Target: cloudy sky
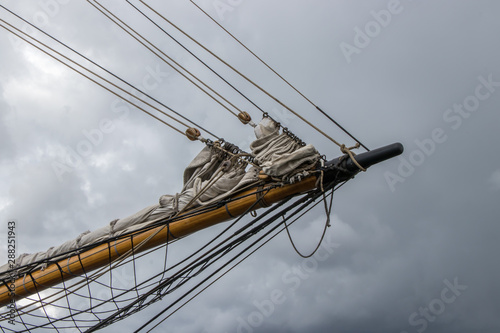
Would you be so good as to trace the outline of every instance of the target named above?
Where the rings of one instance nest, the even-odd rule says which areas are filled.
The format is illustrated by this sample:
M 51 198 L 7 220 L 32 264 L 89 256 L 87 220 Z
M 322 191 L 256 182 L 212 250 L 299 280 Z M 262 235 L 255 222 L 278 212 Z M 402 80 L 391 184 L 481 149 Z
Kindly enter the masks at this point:
M 372 149 L 398 141 L 405 145 L 405 154 L 362 173 L 336 193 L 332 221 L 323 247 L 313 259 L 305 260 L 295 254 L 285 234 L 281 235 L 164 323 L 163 330 L 183 332 L 498 332 L 500 304 L 499 228 L 500 166 L 498 154 L 500 89 L 499 1 L 362 0 L 268 1 L 261 0 L 200 0 L 196 2 L 314 101 Z M 204 145 L 191 142 L 142 112 L 129 108 L 118 98 L 1 29 L 0 34 L 0 197 L 1 245 L 6 243 L 7 221 L 16 219 L 18 253 L 41 251 L 153 204 L 163 195 L 181 190 L 183 169 Z M 245 149 L 254 133 L 240 122 L 118 28 L 86 1 L 38 0 L 5 0 L 0 3 L 11 9 L 211 131 Z M 341 142 L 352 144 L 350 140 L 215 26 L 187 0 L 148 1 L 152 6 Z M 102 2 L 172 57 L 206 79 L 208 83 L 258 120 L 261 114 L 215 78 L 125 3 L 111 0 Z M 180 36 L 181 40 L 221 71 L 262 107 L 330 159 L 339 155 L 338 148 L 266 97 L 229 72 Z M 291 230 L 303 252 L 313 249 L 320 235 L 324 217 L 320 209 L 297 223 Z M 22 29 L 25 25 L 0 8 L 0 18 Z M 206 231 L 185 242 L 197 243 L 213 235 L 215 231 Z M 140 315 L 127 323 L 135 327 L 148 317 Z M 7 248 L 2 245 L 0 262 L 5 263 Z M 150 314 L 158 312 L 165 305 L 157 304 Z M 27 29 L 39 39 L 44 36 Z

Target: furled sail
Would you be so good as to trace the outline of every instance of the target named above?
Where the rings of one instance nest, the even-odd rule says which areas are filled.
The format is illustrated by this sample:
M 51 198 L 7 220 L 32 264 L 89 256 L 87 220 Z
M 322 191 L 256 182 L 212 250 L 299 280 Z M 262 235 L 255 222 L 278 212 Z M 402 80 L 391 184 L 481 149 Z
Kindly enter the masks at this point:
M 204 147 L 184 171 L 184 185 L 182 191 L 174 195 L 164 195 L 160 197 L 158 204 L 149 206 L 125 218 L 113 220 L 107 225 L 92 232 L 86 231 L 74 239 L 68 241 L 57 247 L 52 247 L 46 251 L 30 254 L 22 254 L 16 260 L 16 276 L 21 276 L 34 269 L 31 264 L 38 263 L 42 269 L 47 265 L 46 261 L 55 261 L 74 255 L 82 248 L 142 229 L 152 224 L 172 217 L 188 208 L 192 208 L 209 205 L 222 200 L 247 187 L 256 185 L 259 181 L 259 170 L 256 165 L 262 166 L 262 171 L 269 176 L 281 178 L 288 178 L 313 167 L 319 159 L 319 154 L 312 145 L 302 146 L 285 133 L 280 133 L 280 126 L 266 116 L 255 128 L 256 139 L 250 146 L 256 166 L 248 166 L 247 162 L 227 153 L 228 149 L 235 150 L 234 146 L 216 147 L 217 143 Z M 0 267 L 0 279 L 11 277 L 13 273 L 5 274 L 10 268 L 7 264 Z

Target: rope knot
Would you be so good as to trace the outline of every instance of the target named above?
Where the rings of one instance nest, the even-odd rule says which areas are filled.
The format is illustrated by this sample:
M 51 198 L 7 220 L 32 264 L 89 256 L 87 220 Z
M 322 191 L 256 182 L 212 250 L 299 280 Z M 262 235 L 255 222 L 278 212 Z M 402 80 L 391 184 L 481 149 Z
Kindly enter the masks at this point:
M 224 172 L 228 172 L 230 169 L 232 165 L 231 161 L 229 160 L 225 160 L 221 165 L 221 170 Z
M 366 169 L 359 164 L 355 158 L 356 155 L 353 151 L 352 153 L 352 149 L 358 149 L 360 146 L 359 142 L 358 144 L 357 142 L 354 146 L 350 147 L 346 147 L 346 145 L 345 144 L 341 144 L 340 147 L 341 152 L 348 155 L 356 166 L 362 171 L 366 171 Z

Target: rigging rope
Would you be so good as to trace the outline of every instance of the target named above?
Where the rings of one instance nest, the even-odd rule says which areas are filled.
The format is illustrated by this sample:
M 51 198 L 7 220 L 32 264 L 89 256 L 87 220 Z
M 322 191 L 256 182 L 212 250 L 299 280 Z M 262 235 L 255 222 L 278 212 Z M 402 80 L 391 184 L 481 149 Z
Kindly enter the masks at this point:
M 150 319 L 143 325 L 134 332 L 137 333 L 141 331 L 180 301 L 201 286 L 210 279 L 228 266 L 239 257 L 270 235 L 285 222 L 285 227 L 283 227 L 243 258 L 223 273 L 192 297 L 147 331 L 150 332 L 179 309 L 188 303 L 198 295 L 238 265 L 279 234 L 286 229 L 286 221 L 299 213 L 324 193 L 318 192 L 315 193 L 310 193 L 297 200 L 277 213 L 270 217 L 260 224 L 238 238 L 233 243 L 243 238 L 247 239 L 267 227 L 273 222 L 284 216 L 288 212 L 298 206 L 283 222 L 278 223 L 272 228 L 235 255 L 220 267 L 196 285 L 181 296 L 175 301 Z M 274 207 L 264 213 L 268 215 L 270 210 L 274 211 L 277 207 Z M 328 189 L 332 188 L 334 184 L 329 184 Z M 289 224 L 296 223 L 296 219 Z M 289 197 L 286 201 L 290 201 Z M 262 218 L 260 217 L 254 220 Z
M 253 101 L 239 90 L 205 62 L 202 60 L 184 45 L 170 34 L 157 23 L 146 14 L 128 0 L 126 0 L 128 4 L 141 14 L 159 29 L 171 39 L 184 49 L 186 51 L 198 61 L 213 73 L 245 99 L 255 107 L 262 112 L 266 112 L 260 107 Z
M 168 126 L 179 133 L 184 136 L 184 132 L 163 120 L 134 103 L 126 99 L 121 95 L 100 83 L 68 64 L 63 61 L 40 47 L 34 44 L 20 35 L 11 30 L 4 25 L 0 23 L 0 26 L 9 32 L 13 34 L 22 40 L 46 54 L 54 59 L 64 65 L 111 93 L 147 114 L 159 121 Z M 0 18 L 0 21 L 6 24 L 16 30 L 20 32 L 56 53 L 68 60 L 76 64 L 101 79 L 113 85 L 119 89 L 126 92 L 125 90 L 117 86 L 82 66 L 76 63 L 72 60 L 49 47 L 17 28 Z M 186 126 L 188 126 L 171 116 L 158 109 L 154 107 L 152 107 L 163 113 L 169 117 Z M 150 104 L 141 100 L 144 103 L 149 106 L 151 106 Z
M 197 275 L 210 266 L 205 263 L 211 260 L 215 262 L 230 251 L 235 244 L 241 244 L 241 239 L 245 240 L 244 237 L 245 235 L 238 237 L 239 241 L 237 240 L 231 242 L 223 247 L 222 244 L 227 243 L 242 231 L 251 227 L 257 220 L 262 218 L 281 206 L 291 199 L 290 197 L 262 214 L 262 216 L 252 222 L 245 225 L 226 239 L 217 244 L 209 250 L 202 254 L 192 262 L 184 266 L 178 271 L 160 284 L 147 292 L 141 295 L 141 297 L 135 300 L 115 313 L 111 314 L 108 318 L 102 320 L 87 332 L 92 332 L 116 321 L 124 315 L 129 314 L 129 310 L 135 305 L 140 306 L 139 310 L 144 307 L 144 303 L 149 296 L 156 294 L 160 297 L 170 293 L 186 283 L 190 279 Z M 214 240 L 220 237 L 239 221 L 252 209 L 260 202 L 256 201 L 253 205 L 249 207 L 243 215 L 242 215 L 228 227 L 221 232 L 216 238 L 208 242 L 200 249 L 181 262 L 168 269 L 169 271 L 193 257 L 203 249 L 214 243 Z M 179 279 L 183 280 L 171 290 L 167 288 L 172 285 Z M 197 267 L 199 271 L 190 275 Z M 157 300 L 153 299 L 152 303 Z M 162 292 L 165 288 L 166 290 Z
M 131 1 L 126 0 L 129 5 L 131 6 L 159 29 L 170 38 L 185 50 L 198 61 L 212 72 L 230 87 L 234 90 L 254 106 L 260 111 L 261 111 L 264 117 L 268 117 L 277 123 L 281 127 L 282 127 L 280 123 L 276 121 L 266 112 L 254 102 L 233 85 L 202 60 L 197 56 L 190 50 L 176 39 L 146 14 L 137 7 L 130 2 Z M 249 124 L 253 127 L 256 127 L 248 113 L 240 110 L 240 112 L 237 116 L 240 121 L 244 124 Z M 300 144 L 305 145 L 299 138 L 290 131 L 289 131 L 287 127 L 283 127 L 283 132 Z
M 108 317 L 104 319 L 99 319 L 96 325 L 89 328 L 88 332 L 92 332 L 126 317 L 159 300 L 164 296 L 177 290 L 192 278 L 197 276 L 225 256 L 231 251 L 241 244 L 266 228 L 276 221 L 287 212 L 300 205 L 302 206 L 286 218 L 290 219 L 307 207 L 315 200 L 324 193 L 317 191 L 306 195 L 278 213 L 269 218 L 267 216 L 291 199 L 291 197 L 277 204 L 252 221 L 246 224 L 223 241 L 187 265 L 180 266 L 180 270 L 163 281 L 159 281 L 155 285 L 149 284 L 147 288 L 153 288 L 142 294 L 146 284 L 154 278 L 148 279 L 139 286 L 136 281 L 134 288 L 126 289 L 115 288 L 110 282 L 110 288 L 121 292 L 116 294 L 112 292 L 111 298 L 100 300 L 100 304 L 91 305 L 90 312 L 108 303 L 112 303 L 119 309 L 115 311 L 110 310 L 98 312 L 100 315 L 108 313 Z M 199 288 L 217 274 L 225 274 L 222 270 L 254 246 L 265 237 L 278 228 L 283 223 L 279 223 L 276 227 L 235 256 L 222 267 L 216 270 L 206 278 L 196 285 L 183 295 L 169 305 L 170 306 L 159 314 L 160 317 L 164 312 L 177 305 L 180 301 Z M 75 317 L 85 314 L 88 310 L 79 308 L 71 311 L 65 318 L 56 317 L 45 325 L 53 326 L 57 331 L 55 323 L 59 321 L 73 321 Z M 133 297 L 123 300 L 121 297 L 131 292 L 136 292 L 141 289 L 140 297 Z M 238 221 L 250 210 L 258 204 L 262 205 L 259 199 L 240 216 Z M 121 263 L 116 261 L 108 267 L 109 273 Z M 64 284 L 63 297 L 74 293 L 74 291 L 67 292 L 68 287 Z M 42 310 L 47 311 L 46 307 L 49 303 L 45 302 L 41 304 Z M 333 186 L 333 182 L 325 187 L 329 191 Z M 142 243 L 141 243 L 131 251 L 134 253 Z M 110 255 L 111 246 L 108 246 L 106 250 Z M 265 219 L 262 223 L 255 225 L 260 219 Z M 163 222 L 167 224 L 173 220 L 169 219 Z M 146 325 L 159 317 L 155 316 Z M 165 270 L 158 275 L 165 276 Z M 235 221 L 232 225 L 225 229 L 224 232 L 234 225 Z M 206 244 L 213 244 L 215 239 Z M 62 269 L 59 265 L 59 270 L 62 274 Z M 83 320 L 78 320 L 79 325 Z M 295 223 L 296 219 L 289 224 Z M 279 231 L 285 230 L 286 226 Z M 166 269 L 170 271 L 173 267 Z M 129 304 L 124 306 L 124 302 Z M 83 323 L 80 327 L 84 327 Z
M 238 43 L 251 54 L 259 61 L 276 75 L 290 87 L 302 97 L 319 111 L 331 121 L 345 133 L 358 143 L 365 149 L 368 151 L 370 150 L 348 131 L 330 116 L 301 92 L 287 80 L 269 65 L 231 33 L 210 15 L 197 4 L 192 0 L 189 1 L 217 25 Z
M 196 123 L 185 117 L 181 114 L 158 100 L 142 90 L 138 88 L 122 78 L 102 66 L 96 62 L 87 57 L 73 48 L 64 43 L 25 19 L 9 9 L 4 6 L 0 4 L 0 7 L 40 32 L 73 52 L 84 59 L 88 61 L 102 70 L 111 75 L 133 89 L 144 95 L 175 114 L 185 120 L 189 122 L 193 125 L 201 129 L 205 132 L 209 134 L 218 139 L 221 139 L 211 132 Z
M 186 79 L 202 91 L 230 113 L 236 117 L 239 115 L 236 113 L 207 91 L 191 79 L 185 74 L 152 49 L 153 48 L 165 57 L 187 73 L 211 91 L 228 104 L 241 113 L 242 111 L 237 107 L 213 89 L 177 62 L 166 54 L 140 34 L 120 19 L 96 0 L 93 0 L 95 4 L 91 2 L 91 0 L 86 1 L 93 6 L 110 20 L 145 47 L 164 62 Z M 138 38 L 142 39 L 152 47 L 150 47 Z M 135 33 L 138 37 L 134 36 Z M 99 9 L 96 4 L 100 7 Z
M 58 55 L 97 77 L 103 81 L 127 94 L 159 112 L 176 121 L 187 128 L 185 135 L 191 140 L 199 140 L 208 145 L 213 144 L 211 140 L 206 139 L 200 136 L 199 130 L 190 127 L 186 124 L 140 98 L 135 96 L 130 92 L 122 88 L 87 68 L 38 40 L 3 20 L 6 24 Z M 172 109 L 159 102 L 127 82 L 81 54 L 47 33 L 35 26 L 0 4 L 1 7 L 49 37 L 72 51 L 130 86 L 143 93 L 158 103 L 164 106 L 176 114 L 189 121 L 196 126 L 197 124 L 182 116 Z M 160 119 L 132 102 L 127 100 L 113 91 L 72 67 L 58 58 L 45 51 L 17 34 L 13 33 L 17 36 L 68 67 L 117 96 L 149 115 L 179 132 L 184 135 L 184 133 L 176 128 Z M 242 152 L 246 155 L 236 155 L 218 145 L 213 145 L 218 149 L 231 155 L 236 156 L 246 163 L 254 164 L 246 158 L 249 154 Z M 237 117 L 244 123 L 249 123 L 244 121 L 246 112 L 241 112 Z M 224 140 L 208 131 L 206 131 L 220 141 Z
M 148 20 L 161 31 L 185 50 L 199 62 L 217 76 L 231 88 L 255 107 L 262 113 L 264 117 L 268 117 L 277 123 L 281 127 L 283 128 L 283 132 L 300 144 L 305 145 L 300 139 L 285 127 L 281 126 L 281 124 L 273 119 L 272 117 L 253 101 L 217 72 L 205 62 L 197 56 L 183 44 L 175 38 L 164 29 L 157 23 L 146 14 L 128 0 L 125 1 Z M 238 115 L 238 119 L 244 124 L 249 124 L 253 127 L 257 126 L 252 122 L 252 120 L 248 113 L 244 111 L 240 111 Z
M 142 0 L 139 1 L 157 15 L 191 40 L 222 63 L 239 75 L 273 100 L 292 113 L 304 122 L 335 144 L 341 147 L 341 144 L 313 124 L 281 101 L 256 83 L 243 74 L 227 62 L 210 50 L 180 28 L 157 11 Z
M 42 297 L 40 294 L 39 297 L 40 302 L 44 302 L 37 308 L 45 309 L 46 306 L 50 306 L 61 307 L 54 303 L 69 294 L 65 291 L 72 288 L 72 287 L 85 282 L 88 288 L 91 282 L 102 284 L 95 280 L 100 276 L 102 276 L 102 274 L 96 277 L 89 277 L 84 271 L 85 280 L 76 283 L 71 287 L 63 289 L 58 292 L 54 293 L 51 297 L 55 296 L 59 293 L 63 293 L 63 295 L 57 299 L 53 299 L 49 301 L 42 301 L 43 298 L 47 299 L 47 296 Z M 123 300 L 122 297 L 128 290 L 123 290 L 126 292 L 118 295 L 110 300 L 108 299 L 103 299 L 93 298 L 89 296 L 90 300 L 95 299 L 102 303 L 95 305 L 90 305 L 91 311 L 95 312 L 97 308 L 101 307 L 110 301 L 114 303 L 118 302 L 131 301 L 138 297 L 133 297 L 127 300 Z M 152 277 L 145 282 L 141 283 L 142 287 L 136 284 L 135 288 L 129 289 L 129 290 L 143 290 L 150 287 L 154 284 L 146 284 L 150 281 L 156 278 L 160 275 L 164 275 L 164 272 Z M 112 270 L 122 265 L 123 264 L 115 261 L 112 266 L 104 267 L 103 270 L 106 269 L 111 274 Z M 214 238 L 211 242 L 209 242 L 204 246 L 206 247 L 214 241 L 230 228 L 244 216 L 242 216 L 237 220 L 235 221 L 221 233 L 218 237 Z M 59 321 L 64 321 L 71 320 L 74 318 L 70 315 L 62 318 L 54 318 L 54 322 Z M 85 309 L 82 310 L 79 308 L 81 311 L 73 313 L 73 316 L 80 316 L 86 313 Z M 85 286 L 81 286 L 75 290 L 71 290 L 70 294 L 78 295 L 80 297 L 85 297 L 75 292 Z M 168 229 L 168 223 L 176 220 L 175 218 L 166 220 L 162 223 L 166 223 Z M 167 269 L 170 270 L 179 265 L 183 263 L 182 262 L 177 264 Z M 108 246 L 104 251 L 110 251 L 112 246 Z M 99 314 L 103 314 L 110 311 L 104 311 L 100 310 Z M 119 236 L 122 241 L 126 241 L 127 238 L 123 238 L 123 236 Z M 238 199 L 237 198 L 236 198 L 226 200 L 227 202 Z M 143 230 L 155 227 L 157 224 L 154 226 L 149 226 Z M 118 289 L 110 285 L 111 288 L 118 290 L 122 290 L 124 289 Z M 19 314 L 22 309 L 18 307 L 17 310 Z M 253 195 L 256 195 L 255 194 L 248 194 L 242 197 Z M 197 215 L 203 213 L 202 211 L 198 211 Z M 193 216 L 191 212 L 190 214 L 185 214 L 184 216 L 188 215 Z M 60 273 L 62 268 L 58 265 Z M 53 325 L 52 321 L 51 323 L 47 323 L 47 325 Z M 31 309 L 31 313 L 37 309 Z M 39 264 L 35 265 L 32 266 L 36 268 Z M 213 208 L 217 208 L 219 206 L 215 205 Z M 111 244 L 109 240 L 105 243 Z M 270 188 L 265 190 L 266 192 L 270 190 Z M 83 322 L 80 318 L 78 322 Z M 137 246 L 134 250 L 138 250 Z M 131 238 L 135 235 L 130 235 Z M 186 258 L 183 262 L 186 260 L 190 258 Z M 24 317 L 18 316 L 22 319 Z M 198 252 L 202 250 L 202 247 Z M 153 253 L 153 250 L 149 251 Z M 65 274 L 69 274 L 66 271 Z M 120 299 L 117 301 L 114 299 Z M 65 309 L 62 306 L 61 309 Z M 27 315 L 30 315 L 27 311 Z M 137 230 L 132 232 L 137 232 Z M 143 255 L 138 256 L 142 257 Z M 23 307 L 27 308 L 28 306 Z

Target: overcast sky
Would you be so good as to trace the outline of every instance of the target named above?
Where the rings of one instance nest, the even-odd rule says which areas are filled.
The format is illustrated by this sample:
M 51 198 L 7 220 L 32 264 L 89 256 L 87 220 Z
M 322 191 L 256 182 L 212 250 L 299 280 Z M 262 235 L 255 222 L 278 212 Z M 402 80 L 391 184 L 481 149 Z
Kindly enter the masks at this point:
M 296 255 L 284 233 L 165 322 L 157 331 L 182 332 L 486 332 L 500 331 L 499 245 L 500 187 L 499 129 L 500 83 L 499 1 L 361 0 L 270 1 L 258 0 L 200 0 L 196 2 L 369 147 L 374 148 L 399 141 L 405 145 L 404 155 L 369 169 L 335 193 L 332 226 L 318 255 L 307 261 Z M 156 203 L 160 196 L 181 191 L 183 169 L 204 145 L 193 143 L 142 112 L 126 107 L 118 98 L 1 29 L 0 34 L 0 197 L 1 245 L 6 243 L 7 221 L 17 220 L 17 253 L 41 251 Z M 7 0 L 0 2 L 99 63 L 225 139 L 247 149 L 253 135 L 251 128 L 242 124 L 118 28 L 84 0 Z M 186 0 L 148 1 L 151 5 L 341 142 L 353 144 L 349 139 L 236 44 Z M 206 71 L 194 60 L 123 2 L 102 1 L 161 48 L 259 120 L 260 113 Z M 245 93 L 304 140 L 331 159 L 341 154 L 337 147 L 188 43 L 186 44 L 234 81 Z M 313 249 L 322 231 L 323 214 L 320 209 L 297 223 L 291 230 L 304 253 Z M 141 315 L 115 327 L 136 327 L 148 317 Z M 24 24 L 0 9 L 0 18 L 23 28 Z M 202 231 L 186 243 L 201 242 L 216 231 Z M 1 264 L 7 260 L 5 244 L 0 252 Z M 154 314 L 165 306 L 160 303 L 147 313 Z

